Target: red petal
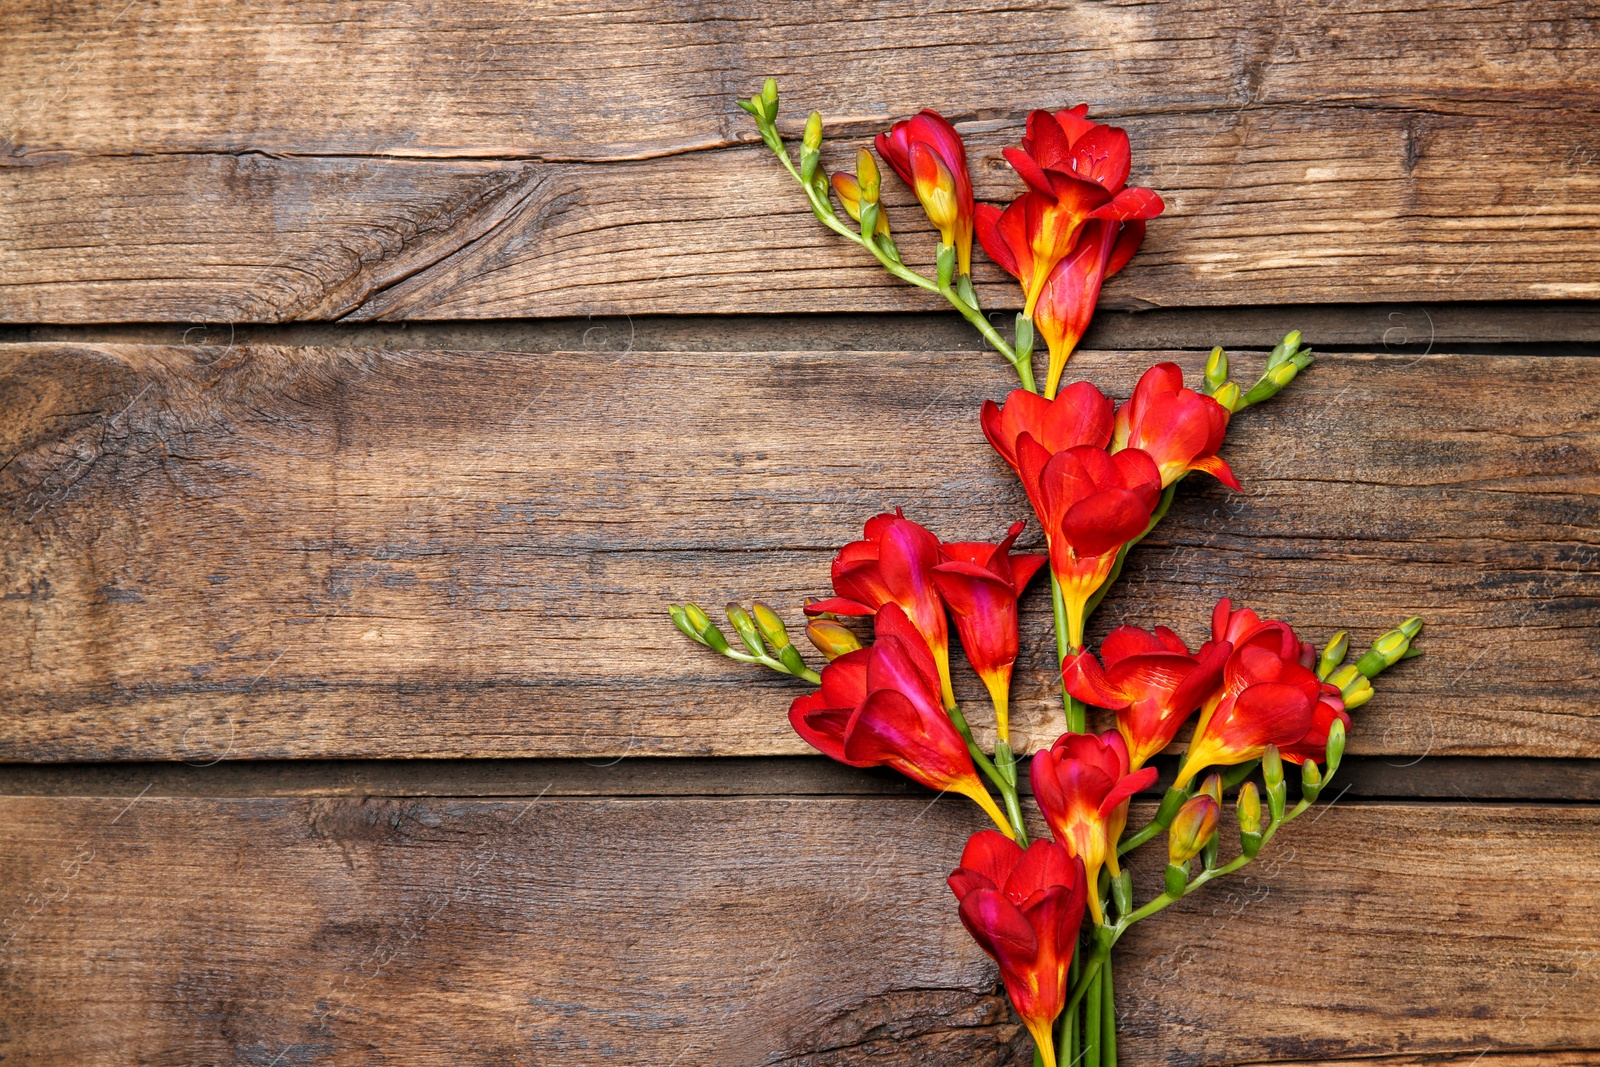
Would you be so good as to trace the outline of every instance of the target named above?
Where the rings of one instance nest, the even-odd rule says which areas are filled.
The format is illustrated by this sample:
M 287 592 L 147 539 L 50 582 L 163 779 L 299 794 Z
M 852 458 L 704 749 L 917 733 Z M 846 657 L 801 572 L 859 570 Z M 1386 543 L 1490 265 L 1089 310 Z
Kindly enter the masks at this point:
M 1191 469 L 1198 470 L 1211 474 L 1230 488 L 1236 491 L 1241 491 L 1242 487 L 1227 462 L 1219 456 L 1213 455 L 1197 459 L 1191 463 Z
M 1135 491 L 1112 489 L 1097 492 L 1072 505 L 1063 517 L 1061 524 L 1062 531 L 1080 558 L 1105 555 L 1144 531 L 1148 524 L 1152 509 L 1146 498 Z
M 1090 214 L 1092 218 L 1124 221 L 1150 219 L 1160 215 L 1164 209 L 1164 202 L 1154 191 L 1143 187 L 1128 187 L 1120 191 L 1109 202 L 1095 207 Z
M 1103 275 L 1107 280 L 1125 267 L 1142 244 L 1146 231 L 1146 223 L 1142 220 L 1130 220 L 1123 223 L 1108 259 Z
M 1022 858 L 1023 850 L 1016 842 L 994 830 L 983 830 L 974 834 L 966 844 L 961 858 L 960 865 L 988 879 L 996 889 L 1002 888 L 1016 864 Z
M 1125 800 L 1151 786 L 1156 782 L 1159 773 L 1156 767 L 1145 767 L 1120 779 L 1100 804 L 1097 810 L 1102 817 L 1107 817 Z
M 1125 185 L 1130 169 L 1131 155 L 1128 137 L 1125 131 L 1119 127 L 1100 125 L 1085 133 L 1071 144 L 1071 168 L 1080 176 L 1094 181 L 1113 194 L 1119 192 Z
M 980 888 L 973 891 L 960 901 L 959 915 L 963 924 L 980 947 L 1006 969 L 1025 969 L 1033 960 L 1038 950 L 1038 941 L 1031 926 L 1018 908 L 1002 892 Z
M 975 232 L 983 249 L 992 261 L 1013 276 L 1021 279 L 1021 270 L 1017 258 L 1002 233 L 999 225 L 1002 214 L 1000 209 L 992 205 L 979 203 L 975 207 Z
M 1052 201 L 1055 201 L 1055 192 L 1049 177 L 1026 152 L 1009 146 L 1001 151 L 1016 172 L 1031 189 Z
M 1128 656 L 1171 651 L 1159 635 L 1130 625 L 1123 625 L 1112 630 L 1101 644 L 1100 653 L 1108 671 L 1118 662 Z
M 812 602 L 804 606 L 803 613 L 812 616 L 828 613 L 847 616 L 865 616 L 874 614 L 875 608 L 847 598 L 837 597 Z
M 1044 169 L 1067 170 L 1070 166 L 1073 144 L 1053 115 L 1040 109 L 1029 112 L 1026 121 L 1026 138 L 1024 143 L 1027 153 L 1038 166 Z
M 1062 846 L 1052 841 L 1042 839 L 1035 841 L 1024 851 L 1002 888 L 1009 898 L 1020 903 L 1027 900 L 1035 894 L 1056 887 L 1070 886 L 1077 873 L 1073 858 Z
M 1117 711 L 1131 704 L 1131 698 L 1111 681 L 1102 667 L 1092 654 L 1085 651 L 1074 656 L 1070 655 L 1064 660 L 1062 672 L 1064 686 L 1072 696 L 1093 706 Z
M 1109 443 L 1113 421 L 1113 402 L 1090 382 L 1075 382 L 1061 389 L 1045 411 L 1040 422 L 1039 440 L 1052 453 L 1078 446 L 1091 446 L 1103 448 Z

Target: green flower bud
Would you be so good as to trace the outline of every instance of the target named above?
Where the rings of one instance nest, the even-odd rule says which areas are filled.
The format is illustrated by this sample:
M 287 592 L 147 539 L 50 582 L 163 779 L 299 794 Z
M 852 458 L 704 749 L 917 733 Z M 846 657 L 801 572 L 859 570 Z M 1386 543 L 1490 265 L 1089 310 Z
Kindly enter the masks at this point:
M 1236 383 L 1230 381 L 1226 383 L 1213 393 L 1213 398 L 1223 407 L 1232 412 L 1240 410 L 1242 399 L 1240 388 Z
M 1296 330 L 1285 335 L 1279 343 L 1273 349 L 1269 355 L 1267 366 L 1269 370 L 1285 362 L 1298 351 L 1302 335 L 1300 331 Z
M 1286 801 L 1286 784 L 1284 778 L 1283 762 L 1277 746 L 1268 745 L 1262 760 L 1263 773 L 1267 791 L 1269 809 L 1273 825 L 1277 824 L 1283 818 Z
M 756 624 L 762 635 L 775 652 L 791 645 L 785 624 L 775 611 L 770 606 L 759 601 L 752 604 L 752 611 Z
M 802 139 L 802 145 L 804 149 L 815 152 L 820 149 L 823 131 L 822 118 L 819 112 L 813 111 L 808 116 Z
M 807 637 L 816 648 L 830 661 L 862 647 L 861 642 L 851 630 L 834 620 L 817 618 L 810 621 L 806 628 Z
M 1221 773 L 1213 772 L 1204 779 L 1198 793 L 1208 795 L 1220 806 L 1222 799 L 1222 792 L 1223 786 Z
M 953 279 L 957 261 L 957 254 L 954 245 L 941 244 L 936 257 L 937 276 L 941 287 L 948 288 Z
M 1319 795 L 1323 782 L 1323 778 L 1315 761 L 1307 759 L 1302 765 L 1302 797 L 1309 802 L 1314 803 Z
M 1331 672 L 1341 664 L 1347 655 L 1349 644 L 1349 636 L 1347 632 L 1341 631 L 1330 640 L 1321 655 L 1317 669 L 1318 678 L 1325 680 Z
M 760 98 L 764 113 L 769 122 L 775 121 L 779 110 L 778 103 L 778 88 L 775 78 L 769 76 L 764 82 Z
M 1173 897 L 1181 897 L 1188 882 L 1188 873 L 1186 865 L 1169 863 L 1165 870 L 1165 887 L 1168 894 Z
M 1217 346 L 1211 352 L 1205 365 L 1204 375 L 1208 393 L 1214 395 L 1227 383 L 1229 370 L 1229 362 L 1222 346 Z
M 1357 670 L 1369 679 L 1396 663 L 1405 656 L 1410 647 L 1410 642 L 1420 630 L 1423 624 L 1419 617 L 1414 617 L 1403 622 L 1400 627 L 1381 636 L 1356 664 Z
M 669 613 L 676 627 L 687 636 L 698 643 L 703 643 L 698 631 L 691 625 L 683 607 L 676 605 L 669 605 Z
M 809 669 L 803 658 L 796 647 L 790 643 L 778 650 L 778 658 L 790 674 L 799 676 Z
M 1361 706 L 1372 698 L 1374 691 L 1368 679 L 1359 669 L 1359 664 L 1351 665 L 1347 664 L 1332 673 L 1326 681 L 1339 688 L 1347 711 Z
M 1339 768 L 1346 742 L 1347 731 L 1343 721 L 1337 719 L 1331 724 L 1326 745 L 1326 778 L 1330 780 Z
M 1261 804 L 1258 790 L 1254 782 L 1247 782 L 1242 786 L 1237 799 L 1237 817 L 1242 833 L 1259 833 L 1261 826 Z
M 703 634 L 706 628 L 712 626 L 709 618 L 698 605 L 691 602 L 684 605 L 682 610 L 688 622 L 693 628 L 696 634 Z
M 1133 911 L 1133 899 L 1131 879 L 1131 872 L 1125 869 L 1112 881 L 1112 893 L 1113 901 L 1119 916 L 1126 916 Z
M 751 616 L 737 602 L 730 602 L 726 607 L 727 616 L 744 646 L 753 654 L 759 656 L 765 655 L 765 650 L 758 630 Z

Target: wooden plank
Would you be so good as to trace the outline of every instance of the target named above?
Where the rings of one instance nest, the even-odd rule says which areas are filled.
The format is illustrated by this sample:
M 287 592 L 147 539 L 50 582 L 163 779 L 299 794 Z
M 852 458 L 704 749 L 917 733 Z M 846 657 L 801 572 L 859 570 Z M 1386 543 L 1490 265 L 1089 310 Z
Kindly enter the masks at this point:
M 425 319 L 605 313 L 928 309 L 937 305 L 821 231 L 731 101 L 770 72 L 781 75 L 795 102 L 835 117 L 827 158 L 835 166 L 891 119 L 939 103 L 970 139 L 979 196 L 1005 200 L 1019 185 L 999 156 L 1029 107 L 1091 99 L 1097 114 L 1126 123 L 1136 144 L 1136 179 L 1159 188 L 1171 206 L 1137 261 L 1106 292 L 1108 307 L 1222 305 L 1246 302 L 1593 298 L 1599 294 L 1594 63 L 1600 36 L 1593 12 L 1551 0 L 1496 5 L 1339 2 L 1303 8 L 1206 0 L 1115 6 L 1085 1 L 1017 8 L 960 0 L 933 14 L 905 2 L 847 15 L 819 3 L 753 6 L 730 18 L 724 5 L 479 4 L 448 19 L 372 1 L 238 6 L 188 0 L 146 9 L 23 3 L 0 31 L 0 48 L 17 59 L 0 93 L 1 320 L 272 322 L 335 317 Z M 895 182 L 889 196 L 911 260 L 927 259 L 928 232 Z M 986 264 L 977 279 L 990 307 L 1010 307 L 1014 288 Z M 946 72 L 937 100 L 928 98 L 928 70 Z M 584 60 L 550 69 L 552 51 Z
M 974 823 L 970 809 L 921 799 L 528 799 L 494 801 L 13 798 L 0 815 L 1 989 L 0 1052 L 29 1063 L 219 1062 L 444 1063 L 992 1064 L 1020 1062 L 1021 1031 L 995 995 L 995 971 L 962 931 L 942 881 Z M 1124 1064 L 1222 1064 L 1432 1056 L 1464 1066 L 1480 1055 L 1599 1050 L 1600 901 L 1589 858 L 1600 818 L 1593 809 L 1339 804 L 1289 831 L 1249 880 L 1199 896 L 1130 933 L 1118 958 Z
M 1002 362 L 979 354 L 521 354 L 17 345 L 4 350 L 4 506 L 0 752 L 11 760 L 437 756 L 765 755 L 806 753 L 783 715 L 796 686 L 695 649 L 664 620 L 668 601 L 767 597 L 794 616 L 804 596 L 827 592 L 827 560 L 877 510 L 898 505 L 949 539 L 997 535 L 1027 504 L 975 425 L 980 398 L 1001 392 Z M 1170 622 L 1197 642 L 1216 598 L 1231 594 L 1321 637 L 1343 627 L 1368 640 L 1408 613 L 1428 616 L 1427 656 L 1393 672 L 1358 719 L 1354 754 L 1600 756 L 1600 711 L 1594 704 L 1598 444 L 1592 410 L 1600 364 L 1585 358 L 1327 356 L 1278 401 L 1240 417 L 1227 452 L 1247 491 L 1187 483 L 1165 524 L 1141 549 L 1096 624 Z M 1036 742 L 1053 738 L 1060 713 L 1049 675 L 1047 596 L 1031 593 L 1012 721 Z M 1123 394 L 1156 353 L 1085 355 L 1075 370 Z M 983 703 L 962 669 L 968 707 Z

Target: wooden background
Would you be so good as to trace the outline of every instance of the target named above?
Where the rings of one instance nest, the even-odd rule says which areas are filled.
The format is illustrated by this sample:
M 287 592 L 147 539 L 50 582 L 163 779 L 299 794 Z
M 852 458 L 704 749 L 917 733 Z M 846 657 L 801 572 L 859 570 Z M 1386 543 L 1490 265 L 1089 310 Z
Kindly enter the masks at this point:
M 33 1064 L 1026 1065 L 1027 1042 L 941 884 L 975 820 L 955 801 L 811 756 L 785 724 L 792 687 L 695 650 L 665 622 L 668 601 L 763 597 L 789 610 L 826 589 L 827 559 L 875 511 L 897 505 L 950 539 L 994 537 L 1027 506 L 975 427 L 976 405 L 1005 391 L 1007 369 L 958 320 L 819 228 L 733 101 L 778 75 L 791 133 L 813 106 L 828 116 L 830 167 L 896 118 L 937 105 L 968 138 L 979 197 L 1004 201 L 1020 187 L 1000 156 L 1031 107 L 1087 103 L 1132 136 L 1136 178 L 1168 199 L 1139 257 L 1111 286 L 1074 370 L 1121 396 L 1156 358 L 1197 370 L 1214 342 L 1249 369 L 1286 329 L 1302 328 L 1320 359 L 1279 401 L 1240 417 L 1227 449 L 1245 492 L 1188 483 L 1097 622 L 1171 622 L 1195 640 L 1216 597 L 1229 593 L 1318 637 L 1346 627 L 1364 642 L 1409 613 L 1426 615 L 1425 656 L 1395 671 L 1356 718 L 1345 791 L 1243 876 L 1142 925 L 1117 956 L 1126 1064 L 1578 1065 L 1600 1060 L 1600 68 L 1600 10 L 1558 0 L 1054 3 L 463 2 L 7 2 L 0 17 L 0 1061 Z M 1054 735 L 1046 604 L 1033 594 L 1013 716 L 1035 744 Z M 926 261 L 933 243 L 903 186 L 886 193 L 908 260 Z M 984 260 L 975 272 L 987 307 L 1014 310 L 1013 285 Z

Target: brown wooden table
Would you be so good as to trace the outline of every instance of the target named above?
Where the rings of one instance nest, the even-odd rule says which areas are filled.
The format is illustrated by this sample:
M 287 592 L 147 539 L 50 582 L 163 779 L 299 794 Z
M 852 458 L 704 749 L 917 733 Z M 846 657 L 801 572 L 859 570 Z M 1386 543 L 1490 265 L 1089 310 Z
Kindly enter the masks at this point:
M 974 822 L 954 801 L 811 756 L 784 719 L 794 688 L 695 650 L 666 623 L 667 602 L 762 597 L 789 610 L 826 589 L 827 559 L 875 511 L 898 504 L 948 537 L 995 536 L 1027 506 L 971 417 L 1009 372 L 959 321 L 820 229 L 733 101 L 779 75 L 791 135 L 809 107 L 828 115 L 830 168 L 894 119 L 937 105 L 968 139 L 979 198 L 1005 200 L 1019 185 L 1000 157 L 1030 107 L 1084 102 L 1131 133 L 1136 179 L 1168 199 L 1071 368 L 1121 396 L 1157 357 L 1197 370 L 1216 342 L 1247 367 L 1286 329 L 1302 328 L 1320 358 L 1287 395 L 1237 421 L 1227 450 L 1246 491 L 1188 483 L 1097 619 L 1202 627 L 1211 602 L 1229 593 L 1318 637 L 1345 627 L 1367 641 L 1405 614 L 1426 615 L 1425 656 L 1387 675 L 1356 725 L 1337 802 L 1284 832 L 1275 861 L 1140 928 L 1118 951 L 1124 1063 L 1577 1064 L 1600 1062 L 1600 232 L 1600 14 L 1558 0 L 966 4 L 459 3 L 14 2 L 0 22 L 0 959 L 0 1061 L 23 1064 L 1025 1065 L 1028 1044 L 941 884 Z M 1057 711 L 1043 636 L 1023 649 L 1013 718 L 1034 743 L 1050 740 Z M 932 237 L 893 178 L 885 193 L 907 260 L 928 261 Z M 975 272 L 987 308 L 1015 309 L 1013 285 L 985 260 Z M 1023 626 L 1047 633 L 1048 599 L 1034 592 Z

